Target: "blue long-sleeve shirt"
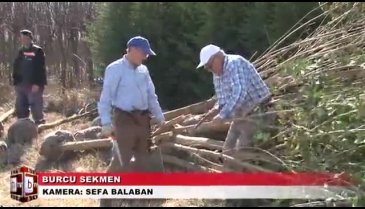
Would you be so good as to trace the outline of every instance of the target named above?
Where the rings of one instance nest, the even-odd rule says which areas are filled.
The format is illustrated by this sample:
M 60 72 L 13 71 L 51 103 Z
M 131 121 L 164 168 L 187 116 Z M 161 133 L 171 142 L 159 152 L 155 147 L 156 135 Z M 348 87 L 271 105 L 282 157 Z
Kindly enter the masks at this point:
M 98 105 L 98 112 L 100 116 L 102 125 L 109 125 L 112 123 L 111 114 L 112 106 L 116 107 L 125 111 L 142 110 L 149 110 L 156 118 L 159 122 L 164 121 L 164 116 L 160 106 L 153 82 L 145 65 L 141 65 L 137 67 L 134 66 L 124 57 L 110 64 L 106 69 L 103 83 L 103 87 Z
M 227 119 L 231 118 L 235 116 L 236 111 L 242 108 L 250 108 L 260 103 L 263 99 L 268 97 L 270 93 L 269 89 L 258 73 L 254 66 L 247 60 L 241 56 L 238 55 L 226 54 L 225 57 L 223 69 L 223 74 L 220 76 L 214 75 L 213 80 L 218 102 L 220 109 L 219 116 L 223 119 Z

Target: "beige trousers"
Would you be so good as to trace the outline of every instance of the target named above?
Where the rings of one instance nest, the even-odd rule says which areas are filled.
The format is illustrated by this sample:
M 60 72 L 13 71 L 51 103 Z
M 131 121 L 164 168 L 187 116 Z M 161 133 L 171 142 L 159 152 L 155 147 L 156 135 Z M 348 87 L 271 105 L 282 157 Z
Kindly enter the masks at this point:
M 268 112 L 272 112 L 273 108 L 268 105 L 268 102 L 264 102 L 256 108 L 250 112 L 243 108 L 237 112 L 235 118 L 238 118 L 242 120 L 233 120 L 227 134 L 223 147 L 223 153 L 230 155 L 236 152 L 242 148 L 249 147 L 253 145 L 253 139 L 257 131 L 265 131 L 265 127 L 272 125 L 275 121 L 276 117 L 276 113 L 266 113 Z

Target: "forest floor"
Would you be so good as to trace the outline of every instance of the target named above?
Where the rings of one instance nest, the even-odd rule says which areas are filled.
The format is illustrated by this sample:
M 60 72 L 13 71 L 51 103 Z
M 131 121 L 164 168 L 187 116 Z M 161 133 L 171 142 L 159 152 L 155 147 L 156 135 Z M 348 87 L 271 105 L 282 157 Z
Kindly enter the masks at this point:
M 25 165 L 34 168 L 38 171 L 60 171 L 65 172 L 69 171 L 84 172 L 104 172 L 108 165 L 101 153 L 96 151 L 81 155 L 76 158 L 66 162 L 54 163 L 47 162 L 39 153 L 37 145 L 42 143 L 46 135 L 59 129 L 66 130 L 73 132 L 87 128 L 91 126 L 91 122 L 85 119 L 81 119 L 70 123 L 67 123 L 45 131 L 40 134 L 37 140 L 30 146 L 17 145 L 15 149 L 9 154 L 21 160 L 16 164 L 11 164 L 4 167 L 0 167 L 0 205 L 9 207 L 10 206 L 28 207 L 30 206 L 41 207 L 48 206 L 52 207 L 57 206 L 95 207 L 99 206 L 99 201 L 90 199 L 76 200 L 67 200 L 57 199 L 53 200 L 39 199 L 26 203 L 21 203 L 10 198 L 10 171 L 21 165 Z M 166 206 L 170 207 L 191 206 L 223 206 L 226 201 L 218 200 L 211 201 L 199 200 L 127 200 L 119 202 L 121 206 Z M 3 102 L 3 105 L 0 109 L 0 116 L 14 105 L 10 102 L 15 95 L 10 91 L 12 87 L 5 87 L 9 95 Z M 51 101 L 58 93 L 58 88 L 56 84 L 51 84 L 45 93 L 45 103 L 54 102 L 56 101 Z M 60 112 L 47 112 L 45 116 L 48 122 L 55 121 L 59 119 L 65 118 L 65 114 L 58 113 L 63 111 L 57 110 Z M 97 92 L 82 91 L 82 93 L 78 93 L 77 97 L 72 93 L 75 100 L 71 101 L 81 103 L 83 99 L 88 98 L 92 94 Z M 5 131 L 17 120 L 13 117 L 6 121 L 4 124 Z M 58 102 L 63 100 L 56 99 Z M 68 104 L 69 108 L 72 105 Z

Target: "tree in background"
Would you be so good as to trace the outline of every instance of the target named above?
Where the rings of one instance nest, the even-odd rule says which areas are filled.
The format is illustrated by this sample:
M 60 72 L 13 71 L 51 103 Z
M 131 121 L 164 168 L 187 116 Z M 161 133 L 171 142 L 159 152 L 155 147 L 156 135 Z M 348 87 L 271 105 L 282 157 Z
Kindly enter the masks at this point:
M 24 28 L 29 29 L 35 34 L 35 42 L 44 49 L 46 56 L 47 71 L 50 77 L 62 85 L 63 88 L 81 87 L 80 85 L 93 80 L 93 64 L 89 47 L 84 40 L 86 29 L 86 25 L 93 20 L 96 14 L 96 3 L 92 2 L 4 2 L 0 4 L 0 78 L 5 84 L 4 80 L 11 78 L 10 71 L 11 67 L 19 46 L 18 39 L 19 31 Z
M 147 62 L 151 75 L 154 80 L 159 97 L 163 107 L 167 109 L 183 106 L 211 96 L 213 92 L 211 77 L 208 73 L 195 70 L 201 47 L 209 43 L 220 45 L 227 53 L 238 53 L 249 59 L 253 54 L 259 55 L 313 8 L 318 7 L 318 3 L 265 3 L 259 2 L 215 3 L 183 3 L 153 2 L 149 3 L 133 2 L 103 3 L 99 9 L 99 15 L 96 21 L 90 26 L 89 41 L 91 45 L 96 63 L 103 69 L 112 61 L 121 57 L 126 43 L 130 37 L 137 35 L 144 36 L 150 40 L 152 47 L 157 53 L 157 57 L 150 58 Z M 308 28 L 304 28 L 296 37 L 300 37 Z M 307 18 L 315 16 L 320 10 L 316 13 L 311 14 Z M 101 69 L 100 76 L 104 73 Z

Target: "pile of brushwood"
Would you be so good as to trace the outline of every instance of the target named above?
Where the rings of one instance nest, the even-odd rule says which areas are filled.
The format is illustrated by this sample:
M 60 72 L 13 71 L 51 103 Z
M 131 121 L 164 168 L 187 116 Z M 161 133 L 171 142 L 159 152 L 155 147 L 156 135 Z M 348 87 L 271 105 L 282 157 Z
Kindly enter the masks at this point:
M 257 58 L 253 62 L 260 73 L 272 90 L 275 110 L 278 117 L 274 126 L 275 132 L 259 131 L 254 135 L 254 146 L 243 149 L 234 157 L 223 154 L 222 148 L 230 123 L 217 124 L 207 121 L 196 128 L 195 125 L 203 118 L 205 113 L 216 103 L 215 98 L 211 98 L 205 101 L 165 113 L 167 124 L 153 132 L 153 142 L 161 148 L 164 164 L 174 166 L 186 171 L 223 172 L 236 171 L 253 172 L 302 171 L 319 172 L 346 173 L 361 180 L 365 178 L 365 95 L 364 91 L 365 83 L 365 15 L 357 15 L 359 6 L 363 8 L 360 2 L 328 20 L 328 16 L 338 8 L 330 8 L 322 14 L 301 25 L 294 27 L 273 44 L 267 51 Z M 317 29 L 305 38 L 282 48 L 281 44 L 292 34 L 324 17 L 327 17 Z M 350 204 L 359 205 L 363 203 L 362 184 L 351 188 L 358 193 L 354 196 L 343 194 L 343 198 Z M 69 150 L 76 149 L 88 149 L 87 141 L 64 147 Z M 111 147 L 110 143 L 106 139 L 93 144 L 102 147 Z M 328 202 L 307 203 L 311 205 L 320 204 L 324 206 L 333 204 Z M 50 126 L 45 125 L 41 126 L 41 130 L 62 123 L 55 123 Z M 223 166 L 223 162 L 228 162 L 229 166 Z M 73 119 L 81 118 L 75 115 Z M 292 200 L 291 204 L 298 203 Z M 97 113 L 93 109 L 92 114 Z

